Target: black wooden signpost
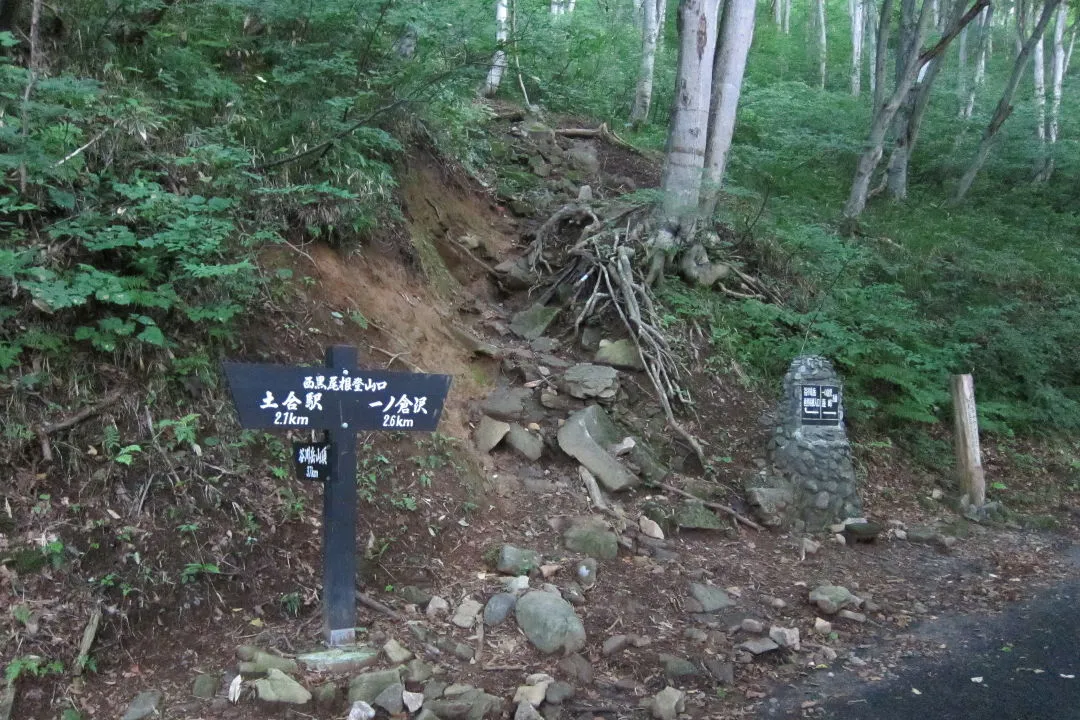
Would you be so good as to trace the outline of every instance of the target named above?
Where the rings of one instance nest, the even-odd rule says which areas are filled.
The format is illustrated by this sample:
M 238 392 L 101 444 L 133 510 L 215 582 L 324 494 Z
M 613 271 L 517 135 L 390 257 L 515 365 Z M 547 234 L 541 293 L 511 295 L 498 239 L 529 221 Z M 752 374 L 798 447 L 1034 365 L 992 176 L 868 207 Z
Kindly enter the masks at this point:
M 325 478 L 323 538 L 324 566 L 324 619 L 328 642 L 332 647 L 355 642 L 356 513 L 356 434 L 361 431 L 384 430 L 433 431 L 437 427 L 451 380 L 449 375 L 420 374 L 358 369 L 356 347 L 334 346 L 327 350 L 325 368 L 225 362 L 223 367 L 242 428 L 324 430 L 327 442 L 294 444 L 294 464 L 305 479 Z

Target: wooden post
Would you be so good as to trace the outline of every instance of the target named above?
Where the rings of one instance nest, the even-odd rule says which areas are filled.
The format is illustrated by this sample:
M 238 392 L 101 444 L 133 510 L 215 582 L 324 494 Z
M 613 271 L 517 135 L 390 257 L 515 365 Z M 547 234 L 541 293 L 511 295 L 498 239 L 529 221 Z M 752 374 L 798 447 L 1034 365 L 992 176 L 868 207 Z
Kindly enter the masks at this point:
M 973 379 L 970 374 L 951 375 L 950 386 L 955 419 L 954 441 L 957 460 L 957 466 L 961 487 L 971 505 L 981 507 L 985 502 L 985 479 L 982 467 Z

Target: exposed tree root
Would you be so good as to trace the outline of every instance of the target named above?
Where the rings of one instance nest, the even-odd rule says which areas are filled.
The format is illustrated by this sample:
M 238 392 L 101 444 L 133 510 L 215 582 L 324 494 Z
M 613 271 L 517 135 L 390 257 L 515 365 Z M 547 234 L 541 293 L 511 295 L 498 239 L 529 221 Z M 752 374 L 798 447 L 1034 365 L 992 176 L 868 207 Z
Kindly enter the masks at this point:
M 524 254 L 527 265 L 548 285 L 537 301 L 545 304 L 557 295 L 568 306 L 577 308 L 574 322 L 575 334 L 581 331 L 582 323 L 611 309 L 618 316 L 635 346 L 664 411 L 668 425 L 691 446 L 703 468 L 708 466 L 703 444 L 677 421 L 671 404 L 673 399 L 690 406 L 693 400 L 680 381 L 680 371 L 676 356 L 664 332 L 652 291 L 656 274 L 661 276 L 677 246 L 674 234 L 664 228 L 650 234 L 649 209 L 638 206 L 618 208 L 604 220 L 588 205 L 572 203 L 558 209 L 534 232 L 534 239 Z M 729 263 L 712 263 L 702 243 L 696 243 L 682 255 L 679 270 L 690 283 L 716 288 L 732 297 L 778 301 L 776 294 L 755 278 L 744 273 Z M 740 290 L 733 290 L 718 282 L 725 278 L 740 284 Z M 640 265 L 649 267 L 642 275 Z
M 602 123 L 597 129 L 583 128 L 568 128 L 555 130 L 556 134 L 566 137 L 575 138 L 599 138 L 611 144 L 636 154 L 648 157 L 649 153 L 634 146 L 624 140 L 617 134 L 611 130 L 607 123 Z

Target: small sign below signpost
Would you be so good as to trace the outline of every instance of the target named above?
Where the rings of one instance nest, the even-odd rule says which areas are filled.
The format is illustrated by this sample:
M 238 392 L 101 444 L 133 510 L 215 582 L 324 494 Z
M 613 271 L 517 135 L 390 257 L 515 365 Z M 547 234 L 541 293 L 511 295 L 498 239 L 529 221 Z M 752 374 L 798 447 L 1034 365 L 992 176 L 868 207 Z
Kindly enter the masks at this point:
M 329 474 L 329 456 L 330 444 L 326 442 L 293 442 L 293 457 L 297 479 L 312 481 L 325 481 Z
M 444 375 L 363 370 L 357 367 L 357 349 L 345 345 L 328 348 L 325 368 L 225 362 L 223 367 L 242 428 L 326 430 L 326 441 L 294 443 L 294 462 L 300 479 L 325 480 L 323 536 L 324 566 L 324 624 L 330 646 L 354 643 L 356 619 L 356 434 L 361 431 L 384 430 L 435 431 L 452 378 Z

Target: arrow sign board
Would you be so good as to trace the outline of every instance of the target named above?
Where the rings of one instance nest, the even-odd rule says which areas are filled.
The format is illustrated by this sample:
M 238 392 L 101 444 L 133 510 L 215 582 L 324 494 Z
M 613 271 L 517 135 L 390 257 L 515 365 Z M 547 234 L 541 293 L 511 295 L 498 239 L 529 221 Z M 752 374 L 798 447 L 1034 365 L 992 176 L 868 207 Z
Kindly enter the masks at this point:
M 326 429 L 344 427 L 355 431 L 392 430 L 433 431 L 437 427 L 451 380 L 450 376 L 392 372 L 225 362 L 223 366 L 242 427 L 252 429 Z
M 323 597 L 325 629 L 330 646 L 355 642 L 356 514 L 357 432 L 381 430 L 434 431 L 438 424 L 451 381 L 448 375 L 401 373 L 358 369 L 356 348 L 338 345 L 328 349 L 325 367 L 305 367 L 225 362 L 223 368 L 242 427 L 251 429 L 326 430 L 326 442 L 294 444 L 294 462 L 300 479 L 324 480 L 323 565 Z

